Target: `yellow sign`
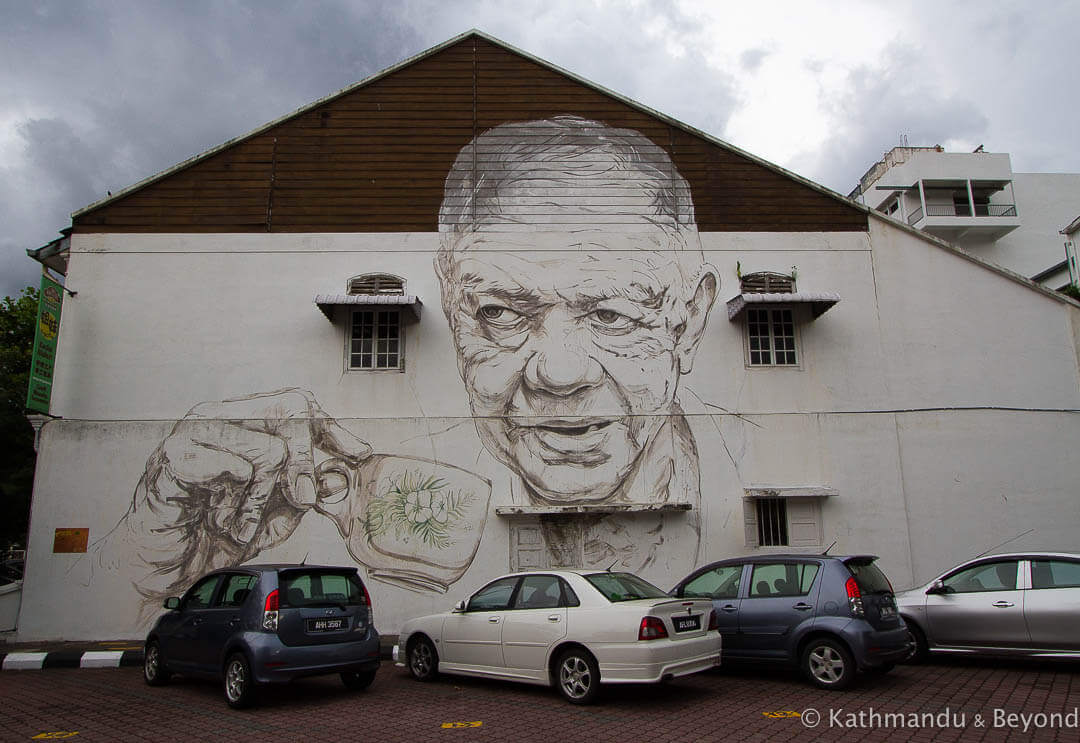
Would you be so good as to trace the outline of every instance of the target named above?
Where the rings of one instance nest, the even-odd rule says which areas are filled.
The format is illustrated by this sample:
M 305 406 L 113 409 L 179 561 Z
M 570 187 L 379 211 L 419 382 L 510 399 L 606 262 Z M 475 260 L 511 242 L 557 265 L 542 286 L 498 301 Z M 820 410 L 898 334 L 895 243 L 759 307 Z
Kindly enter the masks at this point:
M 786 710 L 782 710 L 780 711 L 772 711 L 762 712 L 763 716 L 773 719 L 793 718 L 797 718 L 801 717 L 800 713 L 796 711 Z
M 441 728 L 473 728 L 482 726 L 482 721 L 473 721 L 471 722 L 454 722 L 442 723 Z
M 56 528 L 54 534 L 54 540 L 53 553 L 83 553 L 87 552 L 89 528 Z
M 61 739 L 73 737 L 79 734 L 77 731 L 59 731 L 55 732 L 43 732 L 31 737 L 33 739 Z

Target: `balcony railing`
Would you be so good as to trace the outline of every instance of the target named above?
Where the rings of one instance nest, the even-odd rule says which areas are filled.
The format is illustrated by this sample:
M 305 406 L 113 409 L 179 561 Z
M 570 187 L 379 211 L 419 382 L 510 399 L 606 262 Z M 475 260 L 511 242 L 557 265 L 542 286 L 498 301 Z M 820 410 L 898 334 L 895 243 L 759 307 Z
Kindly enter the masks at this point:
M 927 205 L 925 215 L 932 217 L 972 217 L 970 206 L 965 204 L 943 204 L 941 205 Z M 1017 217 L 1015 204 L 976 204 L 974 208 L 974 217 Z M 920 206 L 908 215 L 908 223 L 913 225 L 920 221 L 924 218 L 924 211 Z

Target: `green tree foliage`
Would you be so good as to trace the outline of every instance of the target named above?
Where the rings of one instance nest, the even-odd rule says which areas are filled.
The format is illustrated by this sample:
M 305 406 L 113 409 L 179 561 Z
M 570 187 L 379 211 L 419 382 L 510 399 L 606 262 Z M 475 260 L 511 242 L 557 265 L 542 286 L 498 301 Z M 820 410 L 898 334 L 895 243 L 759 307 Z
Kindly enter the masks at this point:
M 26 287 L 19 298 L 5 297 L 0 304 L 0 548 L 13 544 L 25 546 L 36 456 L 33 447 L 34 431 L 25 416 L 25 409 L 38 305 L 38 291 L 31 287 Z

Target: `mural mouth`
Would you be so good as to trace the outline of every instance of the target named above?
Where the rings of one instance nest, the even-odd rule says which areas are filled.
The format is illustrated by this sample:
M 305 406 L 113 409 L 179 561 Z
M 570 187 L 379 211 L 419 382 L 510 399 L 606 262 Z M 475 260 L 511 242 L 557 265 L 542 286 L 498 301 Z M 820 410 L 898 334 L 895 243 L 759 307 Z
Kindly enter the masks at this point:
M 607 459 L 606 449 L 619 420 L 608 418 L 544 418 L 530 420 L 528 424 L 518 426 L 517 431 L 527 441 L 534 442 L 529 446 L 548 464 L 580 464 L 588 466 L 596 466 Z
M 611 419 L 575 419 L 571 420 L 557 419 L 548 419 L 523 427 L 531 429 L 537 433 L 548 433 L 560 436 L 572 437 L 585 436 L 603 431 L 615 421 Z

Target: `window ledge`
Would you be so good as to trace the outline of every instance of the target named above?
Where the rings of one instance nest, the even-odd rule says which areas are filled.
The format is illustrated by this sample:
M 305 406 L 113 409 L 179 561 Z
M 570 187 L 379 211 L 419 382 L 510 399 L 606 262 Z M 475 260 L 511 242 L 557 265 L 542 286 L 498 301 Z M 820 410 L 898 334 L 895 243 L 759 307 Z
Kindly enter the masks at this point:
M 500 516 L 556 515 L 599 515 L 619 513 L 656 512 L 675 512 L 692 510 L 692 504 L 688 502 L 640 503 L 623 503 L 584 504 L 560 506 L 554 505 L 530 506 L 502 506 L 496 508 L 496 514 Z
M 735 321 L 749 304 L 767 304 L 778 305 L 809 304 L 814 318 L 818 317 L 840 301 L 840 295 L 830 292 L 797 292 L 793 293 L 745 293 L 737 295 L 727 302 L 727 310 L 730 321 Z
M 744 489 L 745 496 L 751 498 L 780 497 L 788 498 L 793 497 L 830 497 L 840 495 L 836 489 L 818 486 L 801 486 L 797 487 L 783 486 L 758 485 Z

